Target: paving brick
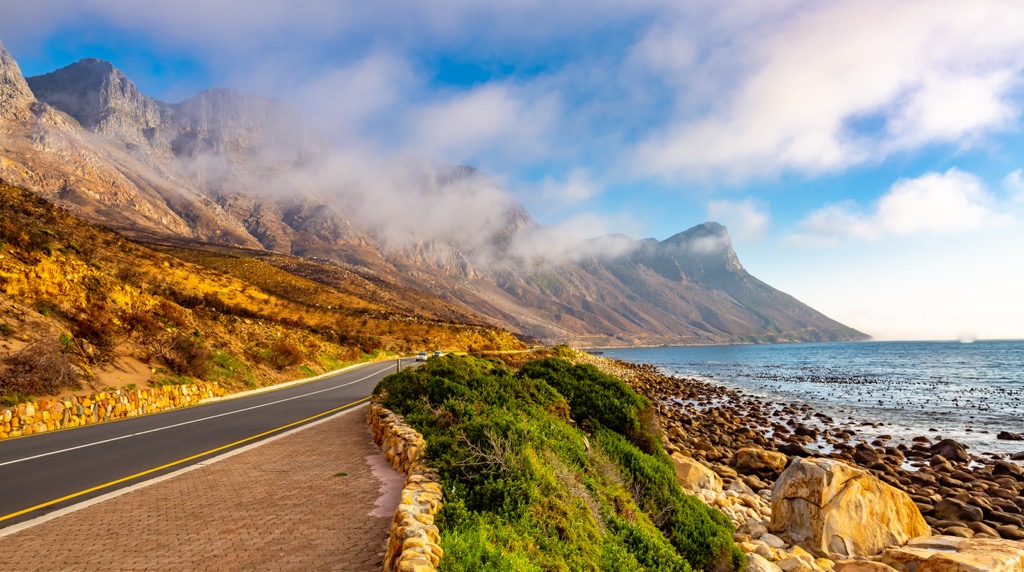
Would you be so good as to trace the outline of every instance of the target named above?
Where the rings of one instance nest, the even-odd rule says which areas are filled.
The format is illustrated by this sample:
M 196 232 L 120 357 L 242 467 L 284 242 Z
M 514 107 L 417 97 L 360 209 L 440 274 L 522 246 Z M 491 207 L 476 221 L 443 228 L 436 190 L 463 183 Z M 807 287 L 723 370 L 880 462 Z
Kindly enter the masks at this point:
M 0 570 L 37 570 L 74 569 L 134 571 L 151 570 L 335 570 L 346 571 L 381 570 L 385 542 L 389 533 L 390 517 L 370 516 L 388 486 L 401 488 L 401 479 L 383 480 L 375 477 L 368 460 L 380 455 L 365 424 L 366 406 L 362 406 L 315 426 L 192 471 L 0 538 Z

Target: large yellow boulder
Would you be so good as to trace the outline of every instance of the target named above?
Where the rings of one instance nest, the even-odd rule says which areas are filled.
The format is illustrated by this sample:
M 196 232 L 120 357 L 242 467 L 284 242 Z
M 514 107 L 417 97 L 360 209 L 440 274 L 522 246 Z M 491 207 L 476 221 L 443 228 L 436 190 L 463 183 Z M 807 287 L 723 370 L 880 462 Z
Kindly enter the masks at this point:
M 913 539 L 905 548 L 885 550 L 881 560 L 900 572 L 1024 572 L 1024 542 L 1000 539 L 970 539 L 944 536 Z
M 917 507 L 907 494 L 883 482 L 863 470 L 832 459 L 809 458 L 795 460 L 782 474 L 776 482 L 773 490 L 771 530 L 789 538 L 794 543 L 816 554 L 836 560 L 875 555 L 887 548 L 903 545 L 913 538 L 930 534 L 930 530 Z
M 710 490 L 716 492 L 721 492 L 723 488 L 723 482 L 720 476 L 694 459 L 674 452 L 671 456 L 679 484 L 685 489 L 692 492 L 697 492 L 703 490 Z

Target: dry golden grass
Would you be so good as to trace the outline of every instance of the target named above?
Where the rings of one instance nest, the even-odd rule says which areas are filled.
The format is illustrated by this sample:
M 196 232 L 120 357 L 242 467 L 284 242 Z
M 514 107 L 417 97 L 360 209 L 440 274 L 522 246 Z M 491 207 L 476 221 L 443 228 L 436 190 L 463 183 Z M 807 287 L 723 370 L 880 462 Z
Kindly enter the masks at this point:
M 348 270 L 314 261 L 250 251 L 206 250 L 144 246 L 75 218 L 22 189 L 0 184 L 0 295 L 10 303 L 0 305 L 0 339 L 20 340 L 16 346 L 55 347 L 68 356 L 86 382 L 103 384 L 91 375 L 98 365 L 115 363 L 129 354 L 155 369 L 151 383 L 179 382 L 190 376 L 216 380 L 232 388 L 254 387 L 318 373 L 383 353 L 405 353 L 423 350 L 502 350 L 523 348 L 521 342 L 508 332 L 475 324 L 453 323 L 449 318 L 461 312 L 435 298 L 357 275 Z M 0 383 L 9 401 L 33 390 L 10 385 L 12 366 L 0 364 Z M 10 308 L 30 309 L 52 325 L 48 328 L 30 327 L 10 314 Z M 13 349 L 4 361 L 23 365 Z M 345 291 L 344 276 L 350 277 L 354 288 Z M 409 306 L 423 300 L 423 313 Z M 385 303 L 389 300 L 403 300 L 396 308 Z

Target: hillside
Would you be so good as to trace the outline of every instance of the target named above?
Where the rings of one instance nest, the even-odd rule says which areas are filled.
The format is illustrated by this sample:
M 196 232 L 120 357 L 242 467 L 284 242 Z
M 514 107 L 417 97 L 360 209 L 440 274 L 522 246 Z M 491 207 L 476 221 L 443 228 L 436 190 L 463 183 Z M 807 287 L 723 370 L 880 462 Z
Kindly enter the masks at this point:
M 540 225 L 487 175 L 469 167 L 414 163 L 370 167 L 338 151 L 306 125 L 300 113 L 285 102 L 227 90 L 208 90 L 174 105 L 150 98 L 110 62 L 88 59 L 44 75 L 24 79 L 13 58 L 0 48 L 0 176 L 3 180 L 27 188 L 86 219 L 147 242 L 179 246 L 214 245 L 338 263 L 367 281 L 396 285 L 406 294 L 445 300 L 454 317 L 472 317 L 533 339 L 590 346 L 855 340 L 867 338 L 756 279 L 743 269 L 723 226 L 707 222 L 663 241 L 608 237 L 571 241 Z M 337 273 L 322 278 L 327 285 L 339 283 Z M 306 272 L 309 279 L 320 280 L 321 272 Z
M 87 386 L 97 389 L 122 384 L 185 383 L 190 379 L 216 380 L 230 389 L 250 388 L 323 372 L 385 353 L 402 355 L 421 350 L 517 349 L 524 346 L 512 334 L 490 327 L 453 322 L 474 319 L 439 300 L 367 279 L 332 263 L 293 259 L 260 251 L 151 248 L 79 219 L 23 189 L 0 183 L 0 402 L 16 402 L 33 395 L 50 395 Z M 335 288 L 301 276 L 302 272 L 336 280 L 343 288 Z

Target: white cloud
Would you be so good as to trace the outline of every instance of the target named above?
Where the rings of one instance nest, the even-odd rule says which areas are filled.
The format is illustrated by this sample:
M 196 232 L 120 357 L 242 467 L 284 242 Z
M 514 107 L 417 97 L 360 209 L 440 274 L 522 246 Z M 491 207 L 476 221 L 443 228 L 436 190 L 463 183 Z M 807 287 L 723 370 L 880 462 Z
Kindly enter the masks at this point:
M 577 261 L 593 257 L 608 257 L 626 254 L 637 247 L 638 242 L 622 234 L 608 234 L 614 229 L 632 225 L 631 221 L 620 216 L 604 216 L 593 213 L 581 213 L 563 221 L 552 227 L 539 227 L 516 236 L 512 249 L 515 254 L 528 260 L 562 261 L 566 260 Z
M 404 101 L 409 95 L 422 89 L 422 80 L 404 59 L 389 53 L 375 53 L 349 65 L 328 70 L 296 88 L 292 98 L 307 112 L 318 131 L 330 134 L 338 142 L 344 144 L 383 138 L 396 128 L 393 124 L 394 114 L 404 108 Z
M 790 238 L 796 241 L 834 241 L 841 238 L 872 240 L 895 235 L 938 234 L 956 233 L 1009 222 L 1009 217 L 997 211 L 995 198 L 976 175 L 950 168 L 946 173 L 929 173 L 917 178 L 899 180 L 874 204 L 871 212 L 863 212 L 851 201 L 826 206 L 811 213 L 799 224 L 804 233 Z
M 395 151 L 440 154 L 455 162 L 474 160 L 500 168 L 550 161 L 553 151 L 564 164 L 625 163 L 614 167 L 633 176 L 743 181 L 787 171 L 810 173 L 832 172 L 938 142 L 970 146 L 989 133 L 1004 130 L 1020 116 L 1019 87 L 1024 61 L 1024 5 L 1016 0 L 751 0 L 680 2 L 668 0 L 568 0 L 554 4 L 537 0 L 495 3 L 461 0 L 372 2 L 299 0 L 285 4 L 271 0 L 186 0 L 152 3 L 123 0 L 54 0 L 40 4 L 10 3 L 0 21 L 0 33 L 15 52 L 40 53 L 46 35 L 85 22 L 107 23 L 97 31 L 145 37 L 145 50 L 195 62 L 211 78 L 229 77 L 231 85 L 310 102 L 326 102 L 334 92 L 338 105 L 318 117 L 324 129 L 346 140 L 362 139 Z M 436 63 L 454 55 L 482 68 L 484 81 L 471 86 L 438 87 Z M 490 65 L 513 71 L 485 80 Z
M 1008 194 L 1010 199 L 1019 202 L 1024 202 L 1024 178 L 1022 178 L 1022 170 L 1017 169 L 1006 176 L 1003 180 L 1003 188 Z
M 965 143 L 982 134 L 1007 128 L 1021 113 L 1014 91 L 1024 64 L 1024 4 L 1005 0 L 980 0 L 966 4 L 953 0 L 908 0 L 896 3 L 883 0 L 799 2 L 767 19 L 776 25 L 728 29 L 729 42 L 706 57 L 731 73 L 727 76 L 708 72 L 693 78 L 694 83 L 711 82 L 716 88 L 704 106 L 677 110 L 677 117 L 662 130 L 646 138 L 636 150 L 636 163 L 641 172 L 666 177 L 711 177 L 741 180 L 788 171 L 816 173 L 834 171 L 935 142 Z M 644 53 L 655 51 L 657 37 L 647 36 L 641 43 Z M 678 35 L 693 33 L 689 19 L 675 29 Z M 666 54 L 674 48 L 669 38 L 660 43 Z
M 600 185 L 594 181 L 587 169 L 578 168 L 570 171 L 563 180 L 558 180 L 551 177 L 547 177 L 541 181 L 539 185 L 542 200 L 558 204 L 567 205 L 577 204 L 588 201 L 599 195 L 601 191 Z
M 410 123 L 411 132 L 406 140 L 408 150 L 462 162 L 489 155 L 497 156 L 512 162 L 527 161 L 544 154 L 548 145 L 546 136 L 555 118 L 556 102 L 550 98 L 502 84 L 487 84 L 469 91 L 455 93 L 431 103 L 410 109 L 411 118 Z
M 765 210 L 764 205 L 755 199 L 748 198 L 740 201 L 718 200 L 709 202 L 707 206 L 708 219 L 723 223 L 729 230 L 731 235 L 742 240 L 760 240 L 765 234 L 769 225 L 769 217 Z

